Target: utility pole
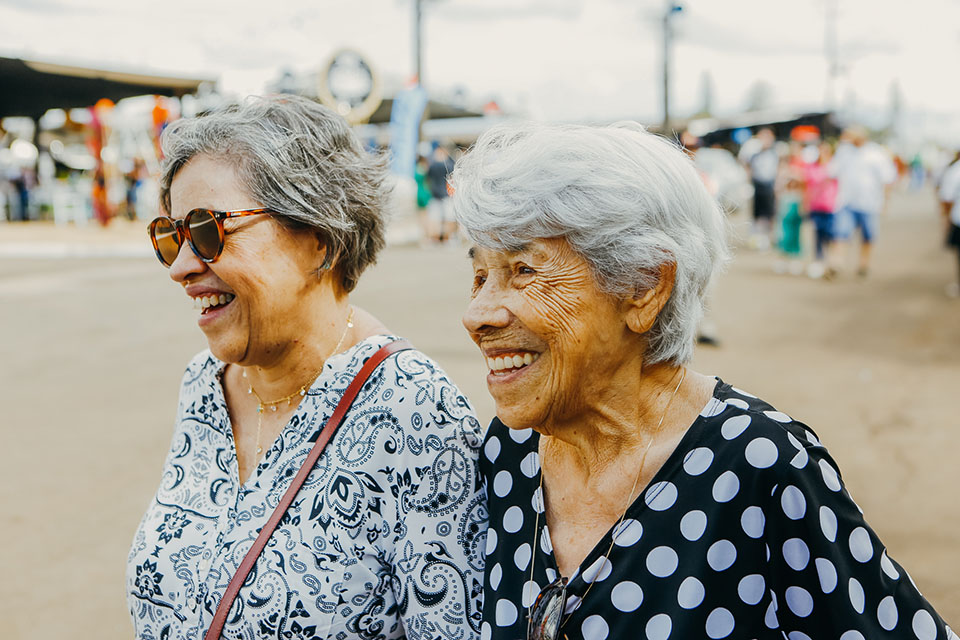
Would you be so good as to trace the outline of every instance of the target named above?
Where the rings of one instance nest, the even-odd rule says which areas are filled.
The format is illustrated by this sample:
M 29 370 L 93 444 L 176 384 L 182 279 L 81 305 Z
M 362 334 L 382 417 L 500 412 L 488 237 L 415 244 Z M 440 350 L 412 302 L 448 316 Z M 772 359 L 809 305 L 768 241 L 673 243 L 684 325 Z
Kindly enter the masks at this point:
M 682 11 L 682 7 L 673 0 L 669 0 L 665 11 L 662 18 L 663 54 L 663 71 L 662 75 L 663 81 L 663 111 L 662 134 L 667 135 L 670 130 L 670 114 L 669 110 L 670 106 L 669 96 L 672 44 L 673 33 L 672 32 L 672 19 L 674 15 Z
M 415 66 L 416 82 L 418 86 L 423 86 L 422 67 L 422 0 L 413 0 L 414 6 L 414 37 L 415 59 Z

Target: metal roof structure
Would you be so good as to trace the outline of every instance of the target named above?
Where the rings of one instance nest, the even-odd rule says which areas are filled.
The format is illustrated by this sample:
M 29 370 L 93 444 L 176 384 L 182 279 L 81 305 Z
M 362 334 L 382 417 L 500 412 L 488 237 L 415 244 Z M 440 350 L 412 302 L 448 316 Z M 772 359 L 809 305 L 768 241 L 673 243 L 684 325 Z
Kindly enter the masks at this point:
M 205 79 L 159 76 L 72 66 L 12 58 L 0 57 L 0 117 L 24 116 L 36 119 L 52 108 L 66 109 L 93 106 L 99 99 L 107 98 L 115 102 L 123 98 L 141 95 L 181 96 L 196 92 L 201 83 L 212 81 Z

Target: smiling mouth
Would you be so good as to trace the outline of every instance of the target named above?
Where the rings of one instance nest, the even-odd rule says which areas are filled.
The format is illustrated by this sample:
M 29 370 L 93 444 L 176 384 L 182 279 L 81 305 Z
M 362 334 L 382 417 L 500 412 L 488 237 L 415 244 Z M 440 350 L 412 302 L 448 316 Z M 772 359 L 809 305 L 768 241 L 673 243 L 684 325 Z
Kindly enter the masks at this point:
M 536 362 L 540 355 L 539 353 L 529 352 L 518 352 L 512 353 L 501 354 L 495 357 L 486 357 L 487 366 L 493 374 L 505 374 L 520 370 Z
M 213 309 L 227 305 L 235 298 L 235 294 L 225 293 L 220 295 L 213 294 L 195 297 L 192 298 L 194 309 L 200 309 L 202 315 Z

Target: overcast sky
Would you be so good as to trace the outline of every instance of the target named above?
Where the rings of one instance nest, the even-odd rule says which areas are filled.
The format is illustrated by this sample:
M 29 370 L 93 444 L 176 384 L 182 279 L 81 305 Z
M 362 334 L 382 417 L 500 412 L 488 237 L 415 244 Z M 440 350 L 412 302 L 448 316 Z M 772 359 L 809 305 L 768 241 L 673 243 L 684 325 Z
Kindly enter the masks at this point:
M 257 93 L 285 67 L 300 71 L 315 69 L 340 47 L 357 48 L 383 76 L 406 77 L 413 73 L 412 0 L 169 0 L 147 3 L 124 0 L 0 0 L 0 54 L 163 73 L 214 77 L 230 92 Z M 844 73 L 836 92 L 841 102 L 882 111 L 889 107 L 892 82 L 898 81 L 906 108 L 940 112 L 946 120 L 960 113 L 960 0 L 691 0 L 676 17 L 673 114 L 686 115 L 700 108 L 704 73 L 712 78 L 714 111 L 731 112 L 744 105 L 751 87 L 759 80 L 769 84 L 774 107 L 819 108 L 824 106 L 827 72 L 824 43 L 826 5 L 835 1 L 838 7 L 837 31 Z M 424 0 L 424 75 L 428 87 L 463 87 L 474 97 L 494 96 L 534 117 L 554 119 L 633 118 L 656 122 L 661 116 L 660 64 L 662 0 Z

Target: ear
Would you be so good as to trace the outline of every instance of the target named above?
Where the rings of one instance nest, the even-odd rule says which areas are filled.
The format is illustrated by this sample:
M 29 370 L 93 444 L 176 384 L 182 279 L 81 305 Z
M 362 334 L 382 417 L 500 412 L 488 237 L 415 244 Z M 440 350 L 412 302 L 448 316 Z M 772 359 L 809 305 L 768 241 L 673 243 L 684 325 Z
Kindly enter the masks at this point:
M 327 241 L 321 233 L 316 233 L 317 249 L 318 253 L 322 256 L 317 270 L 318 274 L 323 272 L 328 271 L 332 268 L 335 257 L 332 252 Z
M 658 281 L 653 287 L 633 298 L 624 301 L 626 322 L 628 327 L 637 334 L 643 334 L 650 330 L 672 293 L 674 287 L 676 274 L 676 262 L 664 262 L 659 267 Z

